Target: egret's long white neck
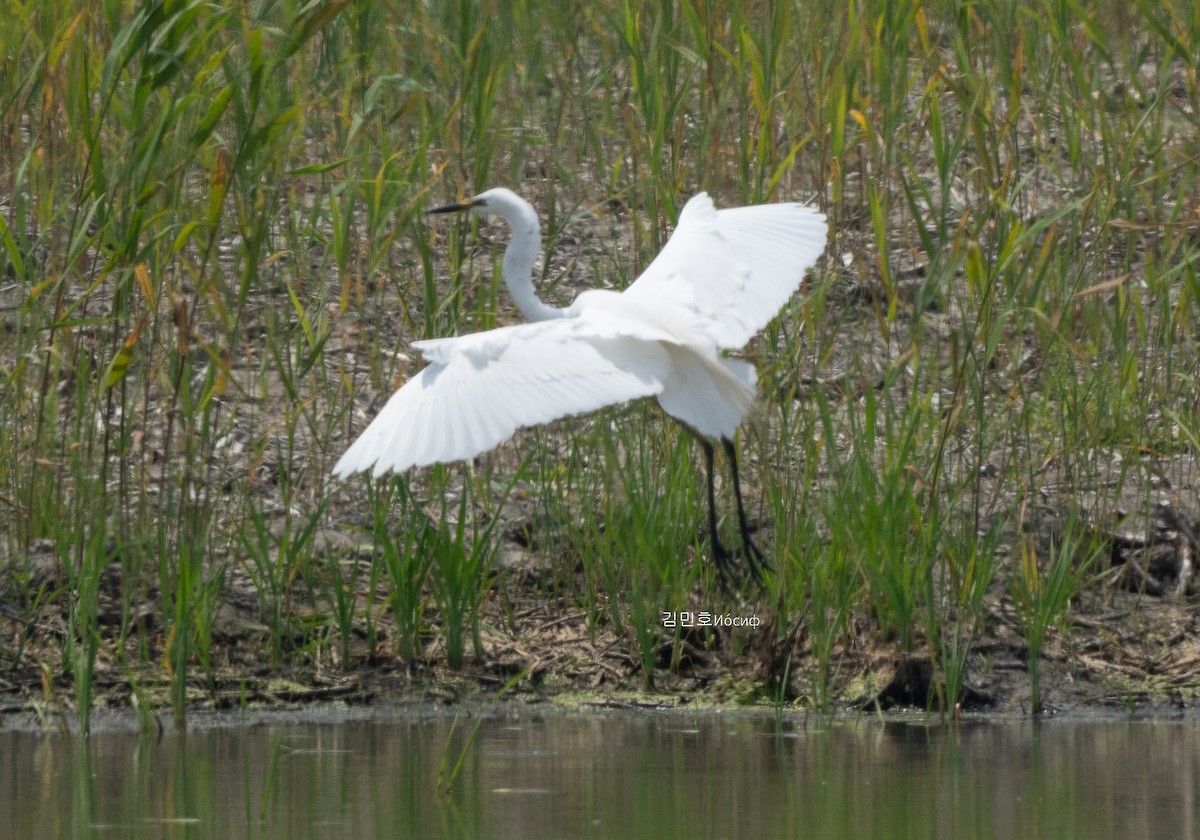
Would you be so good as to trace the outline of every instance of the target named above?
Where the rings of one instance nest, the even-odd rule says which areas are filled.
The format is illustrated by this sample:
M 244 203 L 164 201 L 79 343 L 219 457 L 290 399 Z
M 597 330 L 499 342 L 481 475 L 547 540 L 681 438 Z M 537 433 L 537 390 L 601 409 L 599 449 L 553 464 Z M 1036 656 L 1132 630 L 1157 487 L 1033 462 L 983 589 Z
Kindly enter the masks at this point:
M 475 209 L 480 212 L 499 214 L 508 222 L 511 230 L 511 239 L 503 257 L 502 274 L 511 295 L 519 308 L 529 321 L 541 321 L 564 317 L 566 310 L 549 306 L 537 298 L 533 283 L 534 265 L 541 251 L 540 223 L 536 212 L 531 205 L 509 190 L 494 189 L 480 195 Z
M 529 218 L 508 218 L 512 231 L 512 238 L 503 256 L 502 273 L 509 292 L 521 311 L 529 321 L 539 321 L 562 317 L 564 311 L 543 303 L 536 294 L 533 282 L 534 265 L 541 251 L 541 242 L 539 224 L 536 215 L 531 213 Z

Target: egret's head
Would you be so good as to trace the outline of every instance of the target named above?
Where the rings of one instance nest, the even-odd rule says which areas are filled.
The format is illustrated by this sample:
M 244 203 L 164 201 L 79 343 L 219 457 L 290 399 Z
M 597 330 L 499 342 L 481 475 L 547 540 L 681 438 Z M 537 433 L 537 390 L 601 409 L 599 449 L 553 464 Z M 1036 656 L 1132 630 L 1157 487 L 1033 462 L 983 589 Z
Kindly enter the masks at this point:
M 473 197 L 449 204 L 433 208 L 426 212 L 430 214 L 439 214 L 459 212 L 471 212 L 485 214 L 498 214 L 510 219 L 515 211 L 529 206 L 510 190 L 503 188 L 494 188 L 481 193 Z

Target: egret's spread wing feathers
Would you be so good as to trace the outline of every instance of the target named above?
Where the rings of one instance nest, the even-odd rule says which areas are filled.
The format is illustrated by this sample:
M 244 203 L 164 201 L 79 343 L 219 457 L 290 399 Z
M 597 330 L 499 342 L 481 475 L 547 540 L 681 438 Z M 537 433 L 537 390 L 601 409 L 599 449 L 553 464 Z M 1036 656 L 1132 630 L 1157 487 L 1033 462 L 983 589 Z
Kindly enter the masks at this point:
M 803 205 L 783 204 L 716 210 L 707 195 L 699 194 L 685 206 L 673 236 L 642 276 L 623 293 L 595 290 L 583 294 L 566 310 L 532 307 L 531 259 L 538 242 L 536 215 L 528 204 L 507 190 L 491 190 L 468 202 L 437 210 L 466 209 L 500 214 L 514 227 L 514 241 L 505 252 L 505 280 L 531 317 L 548 319 L 461 337 L 416 342 L 429 364 L 399 390 L 333 468 L 338 477 L 369 469 L 376 475 L 428 464 L 468 459 L 503 442 L 518 429 L 635 398 L 656 395 L 666 411 L 705 436 L 731 438 L 754 399 L 754 375 L 749 364 L 721 358 L 718 349 L 737 349 L 769 322 L 800 285 L 804 272 L 825 248 L 825 217 Z
M 767 324 L 800 286 L 805 270 L 814 264 L 826 245 L 825 217 L 810 207 L 789 203 L 716 210 L 707 194 L 701 193 L 692 198 L 683 209 L 676 229 L 660 253 L 625 293 L 647 304 L 684 306 L 694 313 L 691 323 L 699 326 L 706 338 L 722 349 L 738 349 Z
M 340 478 L 368 468 L 376 475 L 434 463 L 467 459 L 498 445 L 519 429 L 662 391 L 670 363 L 660 344 L 628 336 L 617 338 L 597 333 L 585 319 L 564 319 L 507 327 L 460 337 L 416 342 L 430 364 L 398 390 L 332 470 Z

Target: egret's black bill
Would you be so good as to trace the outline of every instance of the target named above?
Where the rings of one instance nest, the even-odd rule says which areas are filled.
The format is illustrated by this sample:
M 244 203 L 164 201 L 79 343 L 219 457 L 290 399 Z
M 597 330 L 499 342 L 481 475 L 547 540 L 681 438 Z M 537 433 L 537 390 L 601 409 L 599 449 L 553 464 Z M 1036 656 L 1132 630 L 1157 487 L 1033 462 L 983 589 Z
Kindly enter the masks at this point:
M 464 212 L 470 210 L 477 203 L 469 200 L 462 201 L 440 206 L 427 210 L 427 214 L 440 214 L 458 212 Z

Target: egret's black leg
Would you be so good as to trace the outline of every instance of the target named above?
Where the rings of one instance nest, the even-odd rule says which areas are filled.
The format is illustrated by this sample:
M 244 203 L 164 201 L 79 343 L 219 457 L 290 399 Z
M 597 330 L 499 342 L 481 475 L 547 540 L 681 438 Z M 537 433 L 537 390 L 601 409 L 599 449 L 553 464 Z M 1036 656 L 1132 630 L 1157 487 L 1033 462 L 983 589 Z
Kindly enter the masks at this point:
M 732 557 L 719 539 L 715 498 L 714 457 L 714 448 L 708 439 L 697 436 L 704 452 L 707 471 L 707 491 L 709 507 L 710 540 L 712 553 L 717 569 L 719 582 L 723 589 L 733 591 Z
M 752 541 L 745 512 L 738 473 L 736 448 L 732 440 L 723 437 L 722 442 L 729 465 L 733 482 L 740 533 L 744 548 L 748 567 L 752 576 L 760 586 L 764 585 L 762 575 L 763 568 L 770 568 L 762 553 Z

